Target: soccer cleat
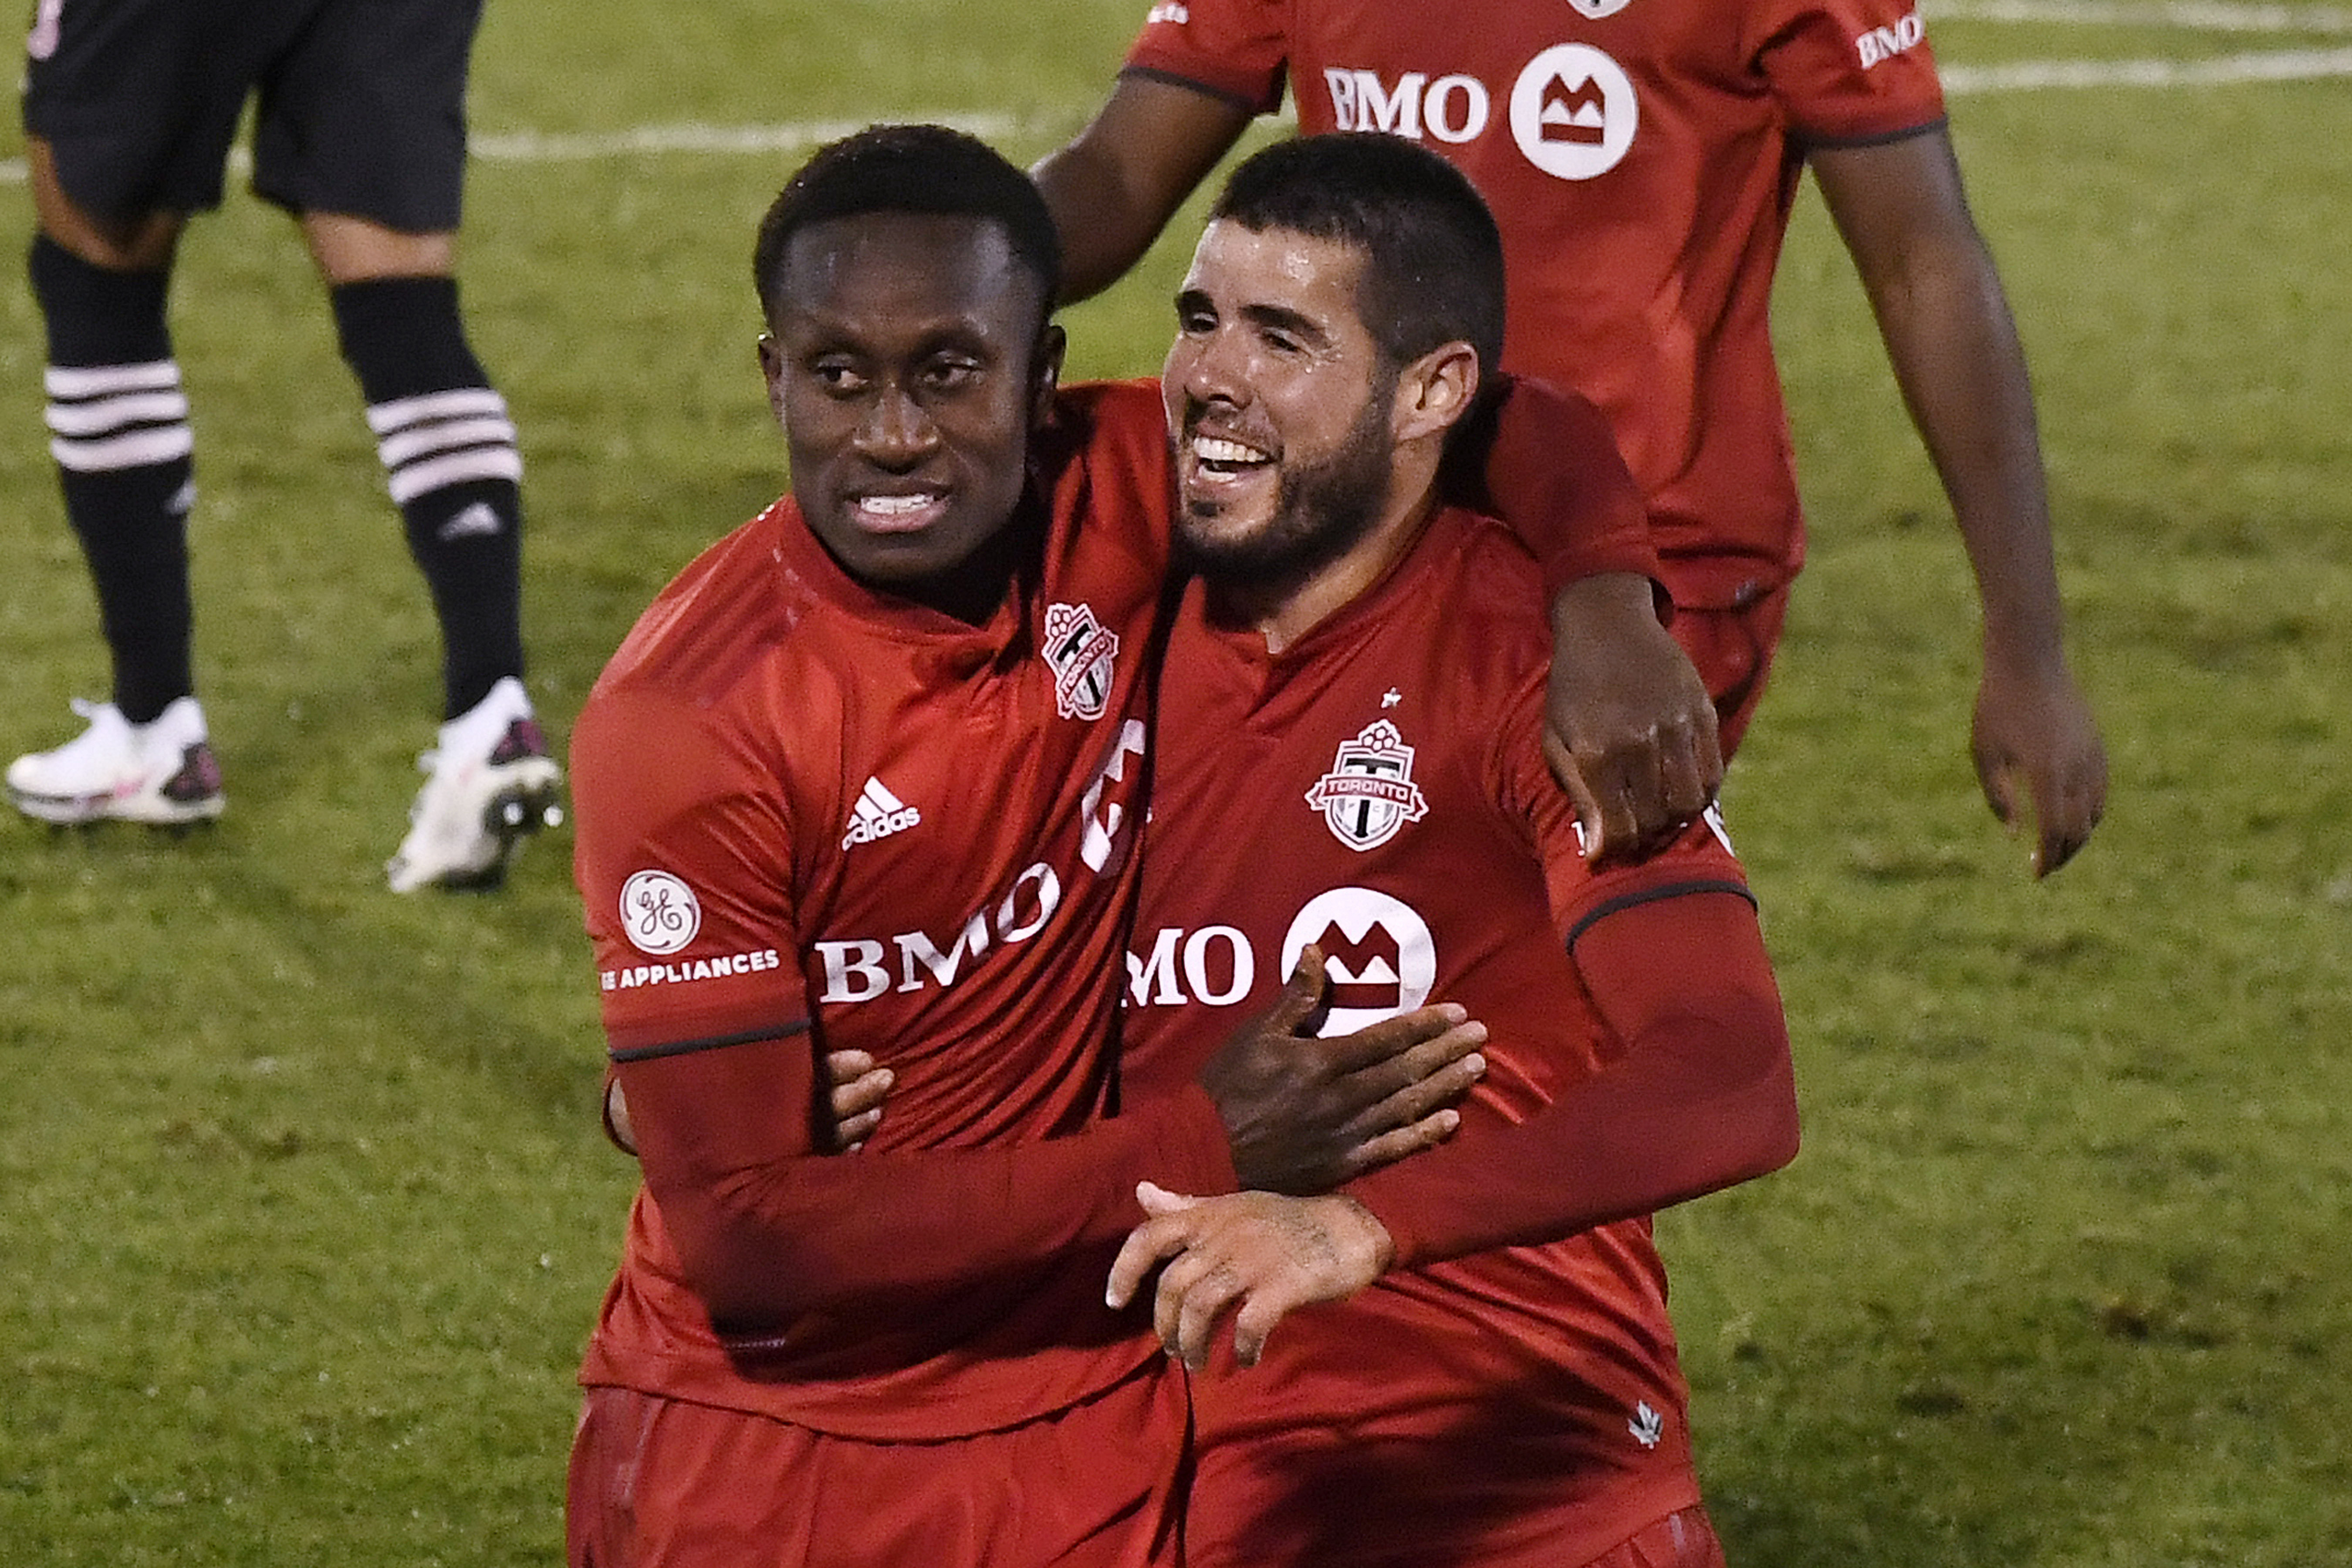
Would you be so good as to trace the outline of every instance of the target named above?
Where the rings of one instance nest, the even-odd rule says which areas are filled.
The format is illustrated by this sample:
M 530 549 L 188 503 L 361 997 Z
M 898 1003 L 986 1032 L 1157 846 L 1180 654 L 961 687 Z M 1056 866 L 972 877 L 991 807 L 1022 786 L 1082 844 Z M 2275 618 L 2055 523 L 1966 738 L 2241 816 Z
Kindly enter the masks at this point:
M 437 747 L 420 755 L 419 765 L 429 774 L 410 809 L 411 828 L 385 869 L 393 891 L 405 893 L 430 886 L 456 889 L 492 887 L 501 880 L 520 838 L 562 820 L 560 800 L 561 769 L 551 756 L 520 681 L 508 676 L 471 710 L 440 727 Z
M 202 710 L 194 697 L 182 697 L 148 723 L 132 725 L 113 704 L 74 700 L 73 708 L 89 722 L 82 734 L 55 750 L 21 755 L 8 767 L 5 780 L 10 802 L 27 816 L 59 826 L 79 826 L 112 818 L 157 826 L 180 826 L 217 817 L 226 805 L 221 774 L 210 747 Z

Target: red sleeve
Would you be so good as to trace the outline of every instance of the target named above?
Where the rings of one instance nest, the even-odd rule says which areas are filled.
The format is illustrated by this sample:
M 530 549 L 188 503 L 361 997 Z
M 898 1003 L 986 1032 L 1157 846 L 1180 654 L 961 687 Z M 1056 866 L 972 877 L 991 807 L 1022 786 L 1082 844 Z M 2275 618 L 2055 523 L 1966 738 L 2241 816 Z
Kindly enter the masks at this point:
M 1145 26 L 1128 55 L 1125 70 L 1189 84 L 1239 103 L 1258 113 L 1271 113 L 1280 108 L 1287 74 L 1287 0 L 1185 0 L 1180 4 L 1153 5 Z
M 1884 140 L 1939 122 L 1945 112 L 1942 90 L 1916 0 L 1780 0 L 1756 8 L 1751 24 L 1768 30 L 1757 60 L 1792 133 L 1800 142 L 1816 144 L 1854 144 Z
M 1610 1221 L 1639 1215 L 1769 1173 L 1795 1156 L 1798 1116 L 1784 1021 L 1752 905 L 1732 891 L 1712 890 L 1634 902 L 1591 923 L 1572 950 L 1582 979 L 1623 1052 L 1529 1120 L 1500 1133 L 1455 1142 L 1359 1180 L 1348 1189 L 1389 1228 L 1400 1268 L 1490 1248 L 1556 1240 Z
M 1072 1136 L 1023 1146 L 841 1155 L 814 1154 L 808 1115 L 777 1115 L 777 1106 L 813 1107 L 816 1068 L 811 1040 L 802 1036 L 618 1064 L 647 1182 L 690 1282 L 718 1322 L 734 1327 L 783 1321 L 809 1310 L 905 1292 L 943 1293 L 1014 1264 L 1043 1260 L 1076 1246 L 1118 1240 L 1139 1220 L 1133 1186 L 1143 1178 L 1203 1182 L 1200 1191 L 1231 1191 L 1235 1186 L 1224 1130 L 1205 1093 L 1174 1094 Z
M 1577 580 L 1602 574 L 1629 573 L 1658 582 L 1658 563 L 1643 497 L 1599 409 L 1580 395 L 1531 376 L 1504 377 L 1505 392 L 1457 441 L 1460 457 L 1449 461 L 1443 481 L 1447 499 L 1503 521 L 1538 560 L 1548 597 Z

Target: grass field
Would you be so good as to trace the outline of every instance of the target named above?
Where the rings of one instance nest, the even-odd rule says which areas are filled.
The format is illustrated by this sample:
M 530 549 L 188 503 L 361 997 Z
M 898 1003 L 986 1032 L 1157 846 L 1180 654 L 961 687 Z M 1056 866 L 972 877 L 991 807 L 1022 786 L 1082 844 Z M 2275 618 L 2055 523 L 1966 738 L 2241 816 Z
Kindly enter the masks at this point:
M 2077 662 L 2104 717 L 2116 774 L 2109 820 L 2076 865 L 2041 887 L 1982 809 L 1964 757 L 1975 626 L 1961 555 L 1834 238 L 1809 195 L 1782 269 L 1779 325 L 1815 540 L 1775 686 L 1727 790 L 1789 1000 L 1807 1118 L 1807 1152 L 1789 1173 L 1664 1220 L 1712 1506 L 1740 1568 L 2352 1563 L 2352 268 L 2345 265 L 2352 86 L 2337 76 L 2235 83 L 2238 56 L 2343 47 L 2345 12 L 2043 5 L 2012 20 L 1978 4 L 1935 24 L 1979 214 L 2000 257 L 2038 375 Z M 530 850 L 502 895 L 395 900 L 381 882 L 436 715 L 435 636 L 291 228 L 240 195 L 189 240 L 174 322 L 199 429 L 198 671 L 233 801 L 220 827 L 184 838 L 0 826 L 0 1561 L 28 1565 L 551 1563 L 577 1353 L 612 1264 L 632 1174 L 594 1130 L 600 1038 L 562 833 Z M 478 58 L 466 284 L 479 342 L 524 430 L 533 694 L 560 731 L 634 614 L 679 563 L 780 488 L 782 454 L 757 384 L 745 259 L 755 216 L 798 156 L 789 126 L 965 115 L 1025 159 L 1077 128 L 1136 24 L 1139 5 L 1024 0 L 985 16 L 940 0 L 600 6 L 495 0 Z M 68 696 L 104 690 L 93 613 L 39 439 L 40 325 L 20 284 L 0 305 L 0 749 L 64 739 Z M 1182 244 L 1069 321 L 1082 374 L 1154 369 Z M 2003 87 L 2049 60 L 2176 62 L 2137 86 Z M 766 152 L 653 149 L 643 127 L 785 127 Z M 0 197 L 0 254 L 22 254 L 27 204 Z

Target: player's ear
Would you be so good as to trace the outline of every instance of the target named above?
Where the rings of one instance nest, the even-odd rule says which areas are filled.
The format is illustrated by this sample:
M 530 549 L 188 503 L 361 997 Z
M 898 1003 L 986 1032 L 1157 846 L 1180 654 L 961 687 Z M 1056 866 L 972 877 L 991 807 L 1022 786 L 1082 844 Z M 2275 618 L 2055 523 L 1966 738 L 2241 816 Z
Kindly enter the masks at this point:
M 1066 335 L 1059 323 L 1049 321 L 1041 330 L 1033 353 L 1031 371 L 1031 423 L 1033 427 L 1044 426 L 1050 418 L 1066 349 Z
M 1477 352 L 1469 342 L 1458 340 L 1440 346 L 1409 363 L 1399 377 L 1394 414 L 1396 439 L 1401 443 L 1444 433 L 1471 412 L 1481 380 Z
M 771 409 L 781 426 L 784 422 L 783 389 L 782 384 L 783 357 L 781 346 L 771 333 L 761 333 L 757 343 L 757 358 L 766 384 Z

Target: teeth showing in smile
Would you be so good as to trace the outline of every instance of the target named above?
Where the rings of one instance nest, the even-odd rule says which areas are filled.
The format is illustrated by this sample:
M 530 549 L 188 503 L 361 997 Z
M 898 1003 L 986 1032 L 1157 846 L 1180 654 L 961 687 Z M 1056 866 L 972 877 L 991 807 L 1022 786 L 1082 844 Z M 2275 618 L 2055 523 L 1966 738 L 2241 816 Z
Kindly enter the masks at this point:
M 908 515 L 932 504 L 936 498 L 927 493 L 912 495 L 870 495 L 860 498 L 858 504 L 861 510 L 890 517 Z
M 1192 441 L 1192 454 L 1198 462 L 1213 469 L 1261 464 L 1268 460 L 1267 455 L 1257 448 L 1232 439 L 1196 435 Z

